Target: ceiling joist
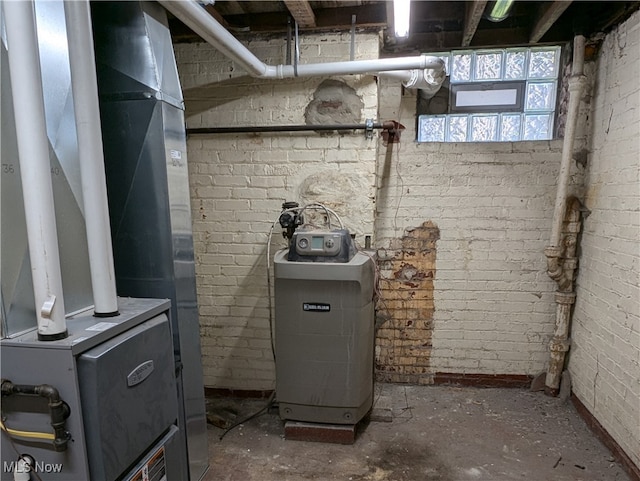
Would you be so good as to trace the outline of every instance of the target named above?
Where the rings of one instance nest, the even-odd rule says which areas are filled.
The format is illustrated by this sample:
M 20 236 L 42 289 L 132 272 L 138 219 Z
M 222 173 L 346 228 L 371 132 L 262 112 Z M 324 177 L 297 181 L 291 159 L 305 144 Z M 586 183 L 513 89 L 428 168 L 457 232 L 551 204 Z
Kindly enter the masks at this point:
M 464 24 L 462 42 L 461 46 L 465 47 L 469 46 L 474 36 L 486 6 L 488 0 L 476 0 L 466 2 L 466 7 Z
M 304 28 L 312 28 L 316 26 L 316 19 L 312 8 L 307 0 L 284 0 L 284 3 L 299 27 Z
M 573 2 L 566 0 L 557 0 L 546 6 L 541 4 L 538 16 L 530 33 L 529 43 L 532 44 L 537 43 L 553 25 L 570 5 Z
M 213 6 L 214 5 L 206 5 L 204 8 L 213 18 L 221 24 L 224 28 L 229 29 L 230 27 L 226 20 L 225 19 Z

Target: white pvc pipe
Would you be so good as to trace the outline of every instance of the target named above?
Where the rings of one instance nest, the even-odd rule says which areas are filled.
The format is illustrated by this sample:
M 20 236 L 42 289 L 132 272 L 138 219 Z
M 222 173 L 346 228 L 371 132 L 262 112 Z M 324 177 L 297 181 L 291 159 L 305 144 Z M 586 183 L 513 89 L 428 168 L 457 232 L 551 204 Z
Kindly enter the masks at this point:
M 563 143 L 561 162 L 558 178 L 558 184 L 553 217 L 550 247 L 559 247 L 565 211 L 567 194 L 572 161 L 576 127 L 583 87 L 585 80 L 583 74 L 585 42 L 585 36 L 579 35 L 574 38 L 572 72 L 569 82 L 569 99 Z
M 264 78 L 285 78 L 315 76 L 348 75 L 353 74 L 373 73 L 396 70 L 417 69 L 432 69 L 442 71 L 445 65 L 439 58 L 425 55 L 408 57 L 308 64 L 270 66 L 264 63 L 251 52 L 194 0 L 177 1 L 167 0 L 160 0 L 161 4 L 169 11 L 210 44 L 227 57 L 236 62 L 253 77 Z
M 397 71 L 388 71 L 380 72 L 379 76 L 401 81 L 405 88 L 411 88 L 420 89 L 427 94 L 427 99 L 436 94 L 440 88 L 446 76 L 444 69 L 444 63 L 443 61 L 441 69 L 425 69 L 421 70 L 417 69 Z
M 67 337 L 64 302 L 56 226 L 48 142 L 46 131 L 42 79 L 39 58 L 34 6 L 33 1 L 9 1 L 1 3 L 4 9 L 8 48 L 8 55 L 22 184 L 32 277 L 36 308 L 38 337 L 42 340 L 52 340 Z
M 86 0 L 64 1 L 64 6 L 67 34 L 76 125 L 79 152 L 81 180 L 84 204 L 84 211 L 93 294 L 95 315 L 101 317 L 116 315 L 118 310 L 115 276 L 109 218 L 97 84 L 89 2 Z

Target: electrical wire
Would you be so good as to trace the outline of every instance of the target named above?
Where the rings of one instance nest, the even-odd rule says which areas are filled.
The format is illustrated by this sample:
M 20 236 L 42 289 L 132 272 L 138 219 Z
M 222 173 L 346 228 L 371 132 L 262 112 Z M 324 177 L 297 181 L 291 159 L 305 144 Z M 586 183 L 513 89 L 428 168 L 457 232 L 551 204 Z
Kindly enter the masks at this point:
M 339 215 L 333 210 L 320 203 L 311 203 L 302 207 L 300 213 L 303 213 L 305 210 L 313 208 L 324 210 L 327 215 L 328 228 L 331 229 L 330 215 L 334 216 L 340 225 L 340 229 L 344 229 L 344 225 Z
M 258 411 L 235 423 L 224 431 L 219 437 L 219 440 L 222 440 L 230 431 L 234 429 L 240 425 L 253 419 L 259 416 L 268 410 L 272 405 L 274 401 L 275 397 L 275 389 L 271 394 L 268 400 L 266 405 Z
M 392 317 L 391 312 L 386 303 L 383 297 L 380 289 L 380 285 L 381 281 L 391 282 L 389 281 L 391 280 L 383 278 L 381 273 L 379 264 L 376 262 L 376 258 L 374 254 L 364 249 L 356 242 L 356 247 L 358 251 L 368 256 L 372 260 L 374 267 L 374 302 L 377 303 L 379 302 L 387 313 L 389 319 Z
M 276 359 L 276 355 L 274 342 L 273 325 L 273 313 L 271 277 L 270 269 L 271 259 L 271 244 L 273 232 L 281 216 L 286 213 L 298 212 L 302 209 L 299 206 L 294 208 L 286 209 L 281 212 L 278 217 L 272 224 L 270 228 L 267 241 L 266 264 L 268 308 L 268 315 L 270 334 L 270 340 L 273 359 L 275 364 Z

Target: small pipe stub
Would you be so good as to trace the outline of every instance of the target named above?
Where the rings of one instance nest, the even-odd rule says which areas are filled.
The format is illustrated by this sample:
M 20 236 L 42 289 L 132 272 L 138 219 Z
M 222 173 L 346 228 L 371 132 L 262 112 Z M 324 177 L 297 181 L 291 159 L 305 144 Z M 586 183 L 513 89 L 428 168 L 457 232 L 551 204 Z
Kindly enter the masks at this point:
M 383 145 L 393 144 L 396 143 L 400 143 L 400 139 L 401 131 L 405 129 L 405 126 L 396 121 L 386 121 L 383 125 L 383 130 L 381 134 L 383 139 Z

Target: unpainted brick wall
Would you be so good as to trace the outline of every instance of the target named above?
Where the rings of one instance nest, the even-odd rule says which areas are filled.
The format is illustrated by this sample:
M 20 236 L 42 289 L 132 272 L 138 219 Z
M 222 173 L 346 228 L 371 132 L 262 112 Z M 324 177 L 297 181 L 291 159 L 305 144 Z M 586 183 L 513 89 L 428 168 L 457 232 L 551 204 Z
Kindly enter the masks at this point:
M 640 12 L 636 12 L 631 18 L 607 35 L 597 63 L 597 75 L 591 116 L 593 128 L 587 166 L 585 205 L 591 212 L 584 220 L 569 366 L 575 394 L 640 468 L 640 161 Z
M 387 249 L 378 249 L 377 255 L 380 271 L 379 294 L 377 305 L 378 317 L 383 320 L 381 328 L 377 330 L 376 343 L 376 362 L 377 378 L 382 381 L 393 382 L 408 382 L 414 384 L 430 384 L 432 380 L 430 365 L 430 356 L 432 345 L 434 302 L 434 277 L 436 266 L 436 243 L 439 238 L 439 229 L 431 222 L 425 222 L 420 226 L 407 229 L 404 236 Z
M 535 375 L 545 369 L 549 358 L 548 346 L 553 330 L 555 315 L 554 293 L 557 286 L 546 275 L 546 261 L 543 251 L 549 240 L 562 140 L 530 142 L 502 143 L 415 144 L 415 94 L 402 91 L 397 85 L 382 81 L 380 85 L 380 118 L 396 118 L 406 126 L 401 143 L 379 148 L 376 212 L 376 248 L 394 250 L 405 234 L 405 230 L 429 221 L 438 227 L 440 236 L 436 244 L 433 297 L 432 348 L 414 352 L 416 365 L 428 367 L 420 373 L 420 382 L 427 383 L 434 373 L 503 374 Z M 578 191 L 581 184 L 582 167 L 573 165 L 571 193 Z M 390 324 L 397 327 L 399 318 L 382 324 L 383 330 Z M 406 376 L 405 382 L 414 382 L 413 376 Z
M 219 388 L 265 390 L 274 389 L 274 369 L 270 345 L 266 275 L 266 252 L 269 229 L 278 216 L 284 201 L 322 202 L 337 211 L 361 243 L 364 235 L 373 235 L 373 205 L 377 140 L 365 139 L 364 132 L 323 134 L 302 132 L 298 133 L 242 134 L 189 137 L 188 146 L 196 267 L 205 385 Z M 176 45 L 176 55 L 187 107 L 187 127 L 305 124 L 305 109 L 324 78 L 276 80 L 253 79 L 207 44 Z M 349 34 L 326 34 L 301 37 L 301 63 L 349 60 L 350 38 Z M 361 96 L 364 106 L 360 122 L 377 116 L 377 88 L 372 75 L 332 77 L 344 81 Z M 246 46 L 262 60 L 273 65 L 285 63 L 285 39 L 247 41 Z M 357 34 L 356 58 L 378 58 L 378 36 L 373 34 Z M 278 225 L 273 238 L 271 254 L 284 245 Z

